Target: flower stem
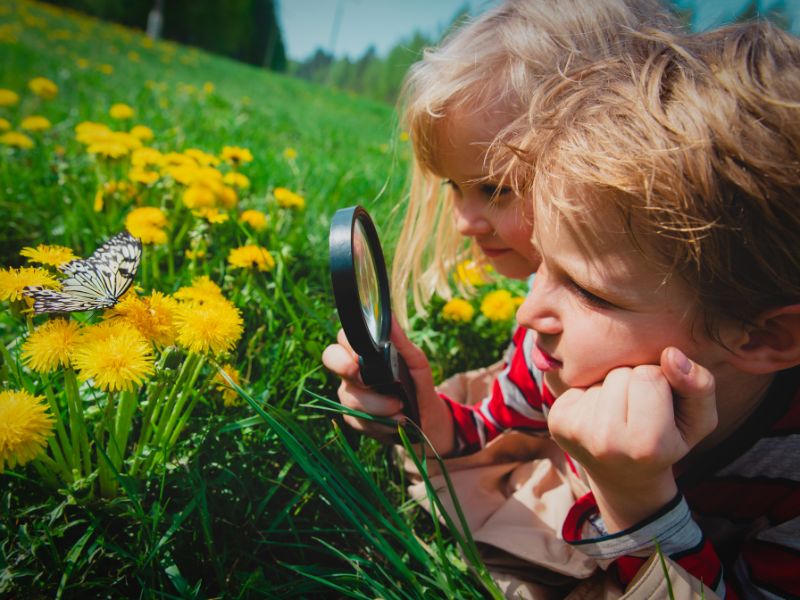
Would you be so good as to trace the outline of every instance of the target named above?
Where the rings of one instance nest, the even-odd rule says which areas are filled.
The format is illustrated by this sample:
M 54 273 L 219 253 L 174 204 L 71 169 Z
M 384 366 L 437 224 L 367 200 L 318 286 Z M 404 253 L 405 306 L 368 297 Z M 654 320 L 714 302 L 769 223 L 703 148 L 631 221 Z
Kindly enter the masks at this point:
M 51 412 L 55 420 L 55 424 L 57 436 L 57 440 L 51 438 L 49 445 L 56 463 L 68 467 L 68 472 L 80 467 L 80 462 L 75 462 L 74 450 L 77 440 L 73 431 L 71 430 L 72 443 L 70 443 L 64 424 L 61 412 L 48 379 L 45 386 L 45 395 L 48 401 Z
M 108 444 L 104 443 L 107 432 L 109 434 L 109 438 L 113 437 L 113 410 L 115 402 L 115 392 L 109 392 L 107 396 L 107 402 L 101 419 L 96 430 L 96 439 L 97 461 L 99 478 L 100 494 L 106 498 L 113 498 L 116 494 L 116 486 L 112 476 L 111 467 L 111 463 L 115 462 L 115 457 L 112 451 L 110 438 Z M 105 456 L 103 456 L 102 448 L 106 448 Z
M 88 477 L 92 471 L 91 455 L 87 430 L 76 376 L 73 370 L 68 368 L 64 371 L 65 387 L 69 417 L 70 431 L 73 437 L 73 452 L 75 456 L 75 464 L 84 477 Z M 80 468 L 82 458 L 83 469 Z

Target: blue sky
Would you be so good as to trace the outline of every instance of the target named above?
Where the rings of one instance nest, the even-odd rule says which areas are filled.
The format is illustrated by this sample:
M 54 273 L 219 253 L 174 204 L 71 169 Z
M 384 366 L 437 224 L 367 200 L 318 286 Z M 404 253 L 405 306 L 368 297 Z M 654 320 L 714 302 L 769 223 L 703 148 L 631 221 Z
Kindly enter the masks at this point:
M 303 60 L 320 47 L 330 51 L 333 39 L 333 53 L 338 56 L 347 55 L 356 59 L 372 44 L 382 56 L 401 39 L 410 36 L 416 29 L 433 36 L 441 33 L 461 7 L 468 6 L 473 15 L 498 2 L 495 0 L 278 0 L 278 9 L 287 55 L 293 60 Z M 340 13 L 338 33 L 333 35 L 337 9 Z

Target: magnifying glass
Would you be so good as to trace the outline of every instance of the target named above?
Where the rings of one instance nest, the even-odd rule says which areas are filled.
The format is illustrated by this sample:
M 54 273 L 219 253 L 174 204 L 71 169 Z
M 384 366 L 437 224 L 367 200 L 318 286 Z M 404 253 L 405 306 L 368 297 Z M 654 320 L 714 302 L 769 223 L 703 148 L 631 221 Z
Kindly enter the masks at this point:
M 405 361 L 389 340 L 391 331 L 391 304 L 388 278 L 382 251 L 375 226 L 366 210 L 359 205 L 338 210 L 333 217 L 330 230 L 330 267 L 334 296 L 341 324 L 349 342 L 358 355 L 361 375 L 363 382 L 380 393 L 400 398 L 404 404 L 403 412 L 412 422 L 420 424 L 414 384 Z

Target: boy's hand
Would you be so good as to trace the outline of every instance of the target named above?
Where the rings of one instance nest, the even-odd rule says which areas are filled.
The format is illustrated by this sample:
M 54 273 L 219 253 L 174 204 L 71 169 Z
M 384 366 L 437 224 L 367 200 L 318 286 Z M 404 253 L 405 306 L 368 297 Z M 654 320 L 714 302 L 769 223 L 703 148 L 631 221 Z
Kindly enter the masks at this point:
M 393 319 L 391 340 L 397 350 L 404 358 L 415 385 L 422 428 L 438 452 L 444 454 L 452 452 L 453 436 L 453 425 L 448 408 L 436 392 L 429 363 L 423 351 L 411 342 L 397 323 Z M 348 342 L 343 330 L 339 330 L 336 344 L 328 346 L 322 354 L 323 365 L 343 380 L 338 391 L 339 401 L 346 407 L 380 417 L 387 417 L 399 422 L 406 417 L 402 414 L 403 404 L 399 398 L 379 394 L 365 385 L 361 379 L 357 355 Z M 397 432 L 395 428 L 347 415 L 343 419 L 355 429 L 385 442 L 390 441 Z
M 672 467 L 717 426 L 714 378 L 708 370 L 690 361 L 677 348 L 669 347 L 662 352 L 660 364 L 618 368 L 610 371 L 602 383 L 586 389 L 571 388 L 557 399 L 548 416 L 549 429 L 555 441 L 587 470 L 605 525 L 610 533 L 631 527 L 667 504 L 678 493 Z

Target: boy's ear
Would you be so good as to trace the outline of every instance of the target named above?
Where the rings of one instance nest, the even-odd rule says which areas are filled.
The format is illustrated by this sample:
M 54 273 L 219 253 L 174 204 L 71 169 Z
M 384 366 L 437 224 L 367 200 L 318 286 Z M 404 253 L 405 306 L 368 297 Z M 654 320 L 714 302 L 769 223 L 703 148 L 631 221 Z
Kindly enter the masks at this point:
M 759 317 L 755 324 L 746 328 L 735 345 L 731 347 L 734 357 L 731 362 L 740 370 L 755 374 L 763 374 L 775 372 L 800 365 L 800 304 L 795 304 L 768 311 Z

